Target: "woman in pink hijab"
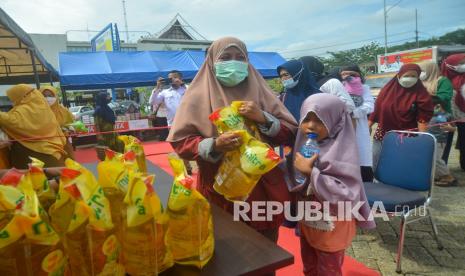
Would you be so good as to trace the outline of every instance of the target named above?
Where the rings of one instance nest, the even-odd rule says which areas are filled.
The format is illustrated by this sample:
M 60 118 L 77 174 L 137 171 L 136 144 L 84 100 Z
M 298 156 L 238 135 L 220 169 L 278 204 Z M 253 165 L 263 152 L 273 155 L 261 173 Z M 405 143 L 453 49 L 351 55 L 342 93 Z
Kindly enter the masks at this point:
M 264 140 L 272 145 L 290 145 L 294 140 L 297 124 L 294 118 L 274 94 L 262 77 L 249 62 L 247 51 L 245 44 L 237 38 L 226 37 L 214 41 L 209 49 L 204 63 L 186 92 L 177 111 L 168 139 L 176 152 L 184 159 L 196 161 L 199 168 L 198 181 L 198 190 L 211 202 L 218 205 L 229 212 L 233 212 L 233 204 L 225 199 L 213 189 L 214 178 L 221 163 L 224 153 L 238 148 L 241 144 L 240 138 L 235 134 L 227 133 L 219 135 L 215 127 L 209 120 L 209 115 L 218 108 L 229 106 L 232 101 L 245 101 L 239 109 L 239 113 L 250 120 L 256 122 Z M 282 172 L 279 168 L 275 168 L 262 177 L 248 198 L 246 202 L 261 201 L 275 201 L 283 203 L 290 200 L 290 195 L 287 189 Z M 284 220 L 284 213 L 273 217 L 273 221 L 251 221 L 246 223 L 273 241 L 277 240 L 279 227 Z
M 370 210 L 361 179 L 355 133 L 350 115 L 344 103 L 338 97 L 322 93 L 310 96 L 303 103 L 300 116 L 301 120 L 298 132 L 295 148 L 300 148 L 305 142 L 307 133 L 316 133 L 320 152 L 310 158 L 305 158 L 299 153 L 295 153 L 294 168 L 306 175 L 309 180 L 307 189 L 302 192 L 300 200 L 316 202 L 322 204 L 326 202 L 329 206 L 329 214 L 335 217 L 338 213 L 338 203 L 344 202 L 353 206 L 361 204 L 359 211 L 360 216 L 342 220 L 325 219 L 310 221 L 303 220 L 300 224 L 301 234 L 301 252 L 305 275 L 342 275 L 342 267 L 345 249 L 350 246 L 352 240 L 356 233 L 356 226 L 367 229 L 375 228 L 375 224 L 370 215 Z

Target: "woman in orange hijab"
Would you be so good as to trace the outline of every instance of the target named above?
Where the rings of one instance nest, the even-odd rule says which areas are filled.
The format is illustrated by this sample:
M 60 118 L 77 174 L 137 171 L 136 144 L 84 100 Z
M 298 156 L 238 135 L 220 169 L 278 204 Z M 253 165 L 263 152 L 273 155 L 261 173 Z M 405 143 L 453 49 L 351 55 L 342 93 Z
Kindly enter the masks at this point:
M 64 150 L 65 138 L 62 132 L 55 116 L 45 99 L 39 91 L 26 84 L 18 84 L 7 90 L 7 96 L 13 104 L 13 108 L 7 112 L 0 112 L 0 127 L 9 137 L 13 142 L 10 149 L 10 158 L 11 166 L 20 169 L 26 169 L 30 161 L 29 157 L 34 157 L 44 162 L 46 167 L 57 167 L 64 166 L 64 159 L 66 154 Z
M 59 102 L 57 95 L 57 91 L 55 87 L 51 86 L 45 86 L 40 89 L 42 94 L 45 98 L 56 117 L 57 121 L 65 135 L 69 134 L 70 130 L 66 126 L 74 122 L 74 117 L 72 113 L 65 107 L 61 104 Z M 69 158 L 74 159 L 74 154 L 73 147 L 71 142 L 71 138 L 67 136 L 66 139 L 65 150 Z

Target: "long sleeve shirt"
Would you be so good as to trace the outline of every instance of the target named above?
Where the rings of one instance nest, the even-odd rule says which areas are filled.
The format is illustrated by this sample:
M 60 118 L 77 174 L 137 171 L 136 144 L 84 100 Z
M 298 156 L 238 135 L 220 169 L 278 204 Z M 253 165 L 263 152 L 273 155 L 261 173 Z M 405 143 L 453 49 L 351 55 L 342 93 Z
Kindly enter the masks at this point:
M 195 135 L 176 142 L 170 143 L 180 158 L 197 161 L 199 172 L 197 181 L 199 190 L 210 202 L 219 206 L 229 212 L 233 213 L 233 204 L 225 199 L 213 189 L 214 178 L 221 163 L 222 158 L 222 154 L 213 152 L 214 138 Z M 285 183 L 283 173 L 279 168 L 276 167 L 269 172 L 263 175 L 248 198 L 246 202 L 261 201 L 279 201 L 280 203 L 291 200 L 289 192 Z M 269 142 L 271 146 L 284 145 L 292 145 L 294 141 L 295 137 L 291 130 L 286 127 L 277 119 L 269 114 L 265 113 L 265 117 L 272 124 L 268 127 L 259 125 L 259 129 L 262 134 L 264 139 Z M 264 230 L 278 227 L 284 220 L 284 214 L 273 217 L 273 221 L 256 221 L 246 222 L 252 227 L 258 230 Z M 251 217 L 250 211 L 247 216 Z

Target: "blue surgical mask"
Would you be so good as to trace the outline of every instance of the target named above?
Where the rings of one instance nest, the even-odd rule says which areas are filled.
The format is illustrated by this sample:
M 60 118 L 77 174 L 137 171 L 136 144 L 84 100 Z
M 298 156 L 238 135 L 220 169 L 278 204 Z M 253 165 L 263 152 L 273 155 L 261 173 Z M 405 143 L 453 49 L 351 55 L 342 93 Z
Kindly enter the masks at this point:
M 228 87 L 232 87 L 237 85 L 243 81 L 248 75 L 248 63 L 240 61 L 234 60 L 227 61 L 217 62 L 214 64 L 215 68 L 215 75 L 219 82 Z
M 285 90 L 289 90 L 293 88 L 298 84 L 304 68 L 302 63 L 302 67 L 301 68 L 293 77 L 282 81 L 283 87 L 284 85 Z
M 298 84 L 299 80 L 295 81 L 294 80 L 293 78 L 288 78 L 290 79 L 283 80 L 282 83 L 285 89 L 285 90 L 289 90 L 293 88 Z

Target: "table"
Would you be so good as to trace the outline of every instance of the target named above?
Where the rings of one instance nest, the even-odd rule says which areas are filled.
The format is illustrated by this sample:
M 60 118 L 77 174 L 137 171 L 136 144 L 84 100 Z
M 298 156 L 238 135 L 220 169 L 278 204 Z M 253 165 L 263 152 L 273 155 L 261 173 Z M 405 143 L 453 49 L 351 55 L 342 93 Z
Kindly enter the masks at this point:
M 214 256 L 202 270 L 193 267 L 177 265 L 162 274 L 163 275 L 183 276 L 192 275 L 224 276 L 231 275 L 261 275 L 292 264 L 294 263 L 294 258 L 291 254 L 267 239 L 257 232 L 242 222 L 233 221 L 232 215 L 224 211 L 212 203 L 211 208 L 214 226 L 215 244 Z M 149 172 L 156 175 L 154 187 L 165 207 L 166 207 L 173 179 L 170 175 L 147 160 L 147 167 Z M 97 176 L 96 163 L 83 164 Z

